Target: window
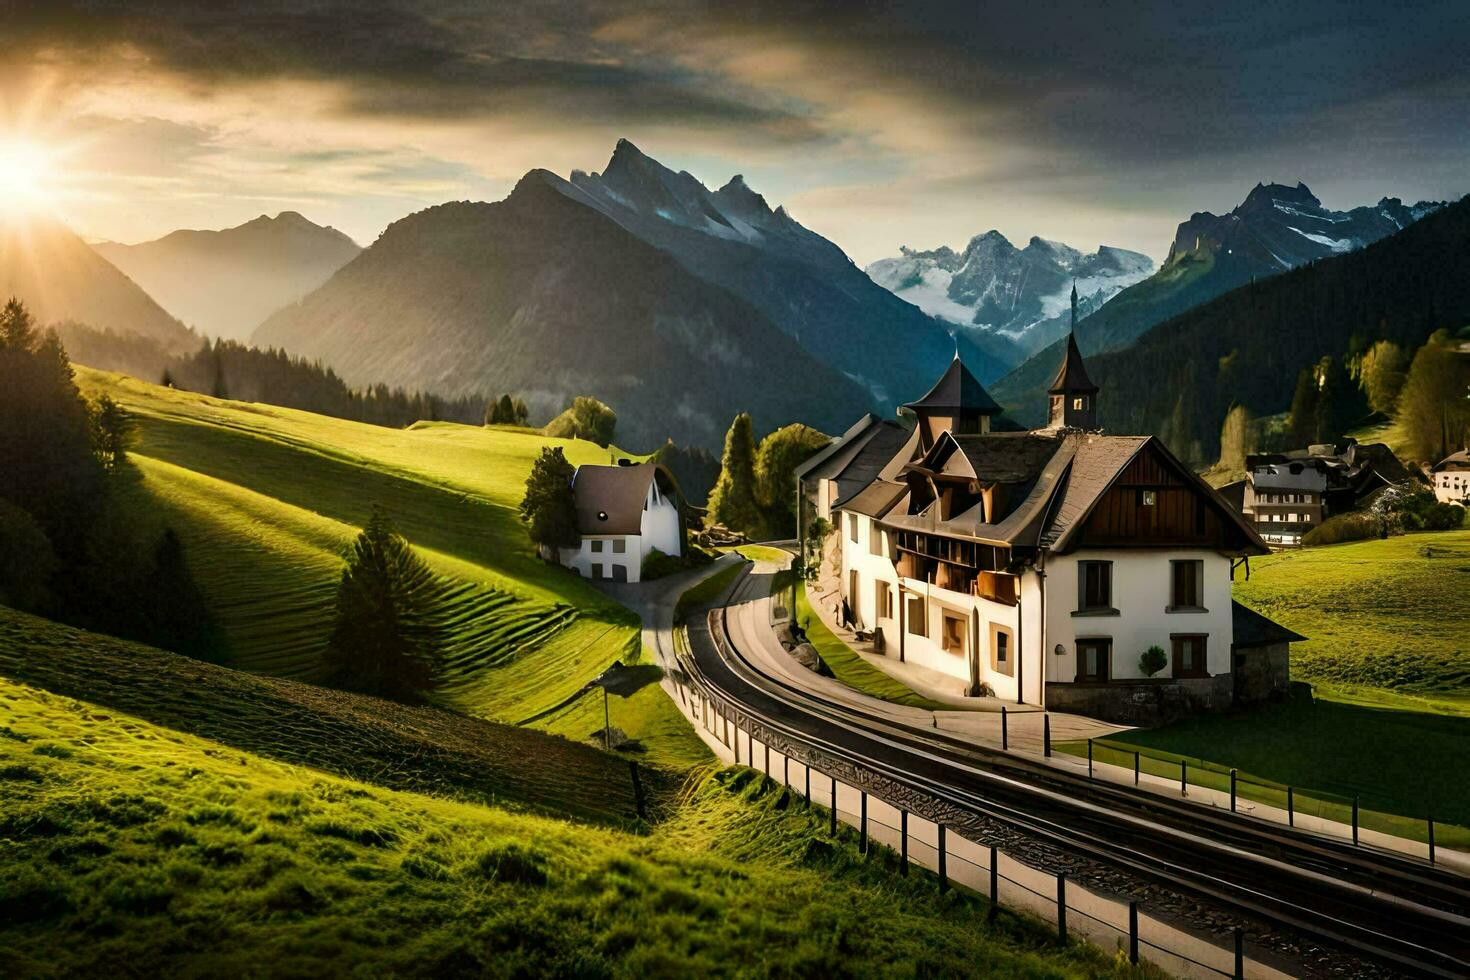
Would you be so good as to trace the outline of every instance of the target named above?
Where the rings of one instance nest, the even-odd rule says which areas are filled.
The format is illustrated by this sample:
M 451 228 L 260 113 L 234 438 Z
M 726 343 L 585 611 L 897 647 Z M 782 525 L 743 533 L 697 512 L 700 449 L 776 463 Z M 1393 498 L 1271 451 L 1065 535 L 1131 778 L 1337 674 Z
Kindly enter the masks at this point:
M 614 540 L 612 543 L 612 553 L 617 554 L 626 554 L 626 539 L 619 538 Z
M 877 617 L 892 619 L 894 610 L 892 589 L 888 582 L 878 581 L 875 585 L 875 608 Z
M 1203 560 L 1177 560 L 1170 562 L 1172 582 L 1170 609 L 1203 609 L 1202 586 Z
M 946 652 L 963 656 L 965 649 L 966 619 L 946 612 L 942 618 L 942 649 Z
M 1078 563 L 1079 581 L 1078 612 L 1103 612 L 1112 611 L 1111 594 L 1111 571 L 1112 563 L 1107 561 L 1083 561 Z
M 1171 636 L 1173 648 L 1173 673 L 1175 677 L 1208 677 L 1206 662 L 1206 635 L 1185 635 L 1175 634 Z
M 1011 631 L 1007 628 L 992 624 L 991 631 L 992 669 L 998 673 L 1008 676 L 1014 676 L 1014 666 L 1012 654 L 1012 640 Z
M 851 542 L 857 543 L 859 539 L 858 518 L 855 514 L 848 514 L 849 530 L 849 537 Z
M 907 600 L 907 630 L 911 635 L 920 636 L 927 636 L 927 609 L 925 600 L 922 596 L 910 595 Z
M 870 526 L 869 543 L 870 554 L 881 556 L 885 554 L 883 546 L 883 533 L 876 525 Z
M 603 541 L 599 539 L 593 539 L 590 543 L 592 553 L 599 554 L 603 552 Z
M 1156 505 L 1157 499 L 1157 494 L 1156 490 L 1146 489 L 1140 491 L 1139 498 L 1139 502 L 1140 506 L 1152 507 Z
M 1091 639 L 1079 639 L 1076 646 L 1077 652 L 1077 681 L 1104 682 L 1110 678 L 1111 638 L 1093 638 Z
M 1085 409 L 1085 396 L 1078 396 L 1073 398 L 1072 407 L 1074 411 L 1081 411 Z

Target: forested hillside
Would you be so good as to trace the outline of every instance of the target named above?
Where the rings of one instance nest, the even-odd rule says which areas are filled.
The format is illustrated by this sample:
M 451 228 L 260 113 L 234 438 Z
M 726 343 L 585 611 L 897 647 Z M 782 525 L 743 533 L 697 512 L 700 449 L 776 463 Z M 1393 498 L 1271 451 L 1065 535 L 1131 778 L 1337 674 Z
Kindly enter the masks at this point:
M 1363 350 L 1381 338 L 1414 350 L 1439 328 L 1457 329 L 1470 322 L 1470 200 L 1463 200 L 1423 219 L 1401 233 L 1340 257 L 1321 260 L 1272 278 L 1251 283 L 1153 328 L 1132 348 L 1088 359 L 1091 378 L 1101 386 L 1100 421 L 1111 432 L 1160 434 L 1177 453 L 1200 465 L 1218 456 L 1220 427 L 1230 406 L 1240 403 L 1259 416 L 1289 410 L 1298 373 L 1325 357 L 1341 357 L 1351 349 Z

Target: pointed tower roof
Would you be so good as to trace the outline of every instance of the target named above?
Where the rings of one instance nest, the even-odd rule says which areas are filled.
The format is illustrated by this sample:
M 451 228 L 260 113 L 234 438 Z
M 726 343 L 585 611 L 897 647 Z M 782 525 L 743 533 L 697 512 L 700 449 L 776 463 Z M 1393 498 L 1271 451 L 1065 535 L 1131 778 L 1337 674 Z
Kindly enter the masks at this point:
M 1072 392 L 1080 392 L 1095 393 L 1100 389 L 1089 379 L 1084 362 L 1073 333 L 1069 333 L 1063 362 L 1049 390 L 1048 394 L 1060 394 Z
M 957 352 L 949 367 L 928 393 L 918 400 L 903 406 L 916 411 L 957 410 L 969 410 L 984 415 L 999 414 L 1002 410 L 981 384 L 965 366 Z

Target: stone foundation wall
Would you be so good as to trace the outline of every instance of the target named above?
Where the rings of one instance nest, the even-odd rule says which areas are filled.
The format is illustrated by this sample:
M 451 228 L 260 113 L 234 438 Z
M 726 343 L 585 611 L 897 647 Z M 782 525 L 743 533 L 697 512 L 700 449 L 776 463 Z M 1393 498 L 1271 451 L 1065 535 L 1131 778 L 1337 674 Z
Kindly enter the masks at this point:
M 1120 724 L 1147 726 L 1164 724 L 1200 713 L 1226 710 L 1233 701 L 1233 675 L 1225 673 L 1206 678 L 1123 680 L 1101 683 L 1079 683 L 1049 682 L 1046 686 L 1046 705 L 1048 709 L 1085 715 Z

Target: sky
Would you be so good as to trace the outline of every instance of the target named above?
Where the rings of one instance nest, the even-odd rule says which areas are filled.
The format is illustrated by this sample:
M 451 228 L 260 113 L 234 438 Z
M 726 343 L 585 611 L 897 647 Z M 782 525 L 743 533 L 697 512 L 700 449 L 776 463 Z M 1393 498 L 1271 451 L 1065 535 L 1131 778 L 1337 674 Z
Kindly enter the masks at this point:
M 1020 244 L 1037 235 L 1089 250 L 1102 243 L 1164 256 L 1176 225 L 1197 210 L 1229 211 L 1257 181 L 1306 182 L 1328 207 L 1347 208 L 1393 195 L 1408 200 L 1457 198 L 1470 190 L 1470 3 L 1272 3 L 1268 4 L 767 2 L 661 3 L 654 0 L 551 0 L 525 3 L 175 2 L 130 3 L 0 2 L 0 188 L 38 180 L 47 203 L 88 238 L 139 242 L 181 227 L 218 228 L 289 209 L 369 243 L 393 220 L 444 200 L 499 200 L 529 168 L 602 170 L 618 137 L 715 188 L 734 174 L 864 264 L 907 247 L 958 246 L 993 227 Z

